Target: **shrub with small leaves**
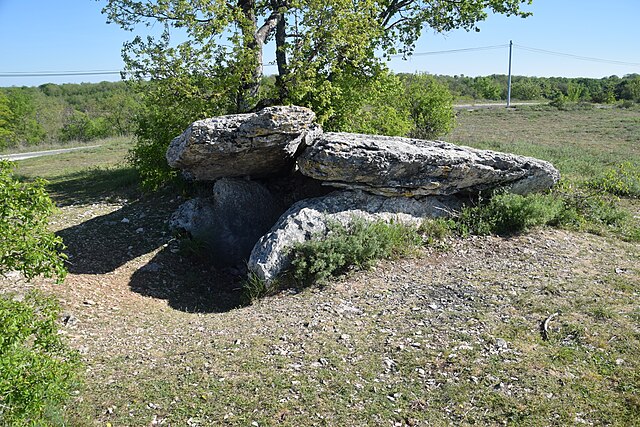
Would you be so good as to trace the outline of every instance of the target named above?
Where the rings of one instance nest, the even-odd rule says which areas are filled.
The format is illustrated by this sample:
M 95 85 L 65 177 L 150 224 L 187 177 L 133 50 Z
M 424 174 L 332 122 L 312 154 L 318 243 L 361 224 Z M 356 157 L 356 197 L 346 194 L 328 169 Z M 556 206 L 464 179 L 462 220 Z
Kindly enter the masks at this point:
M 640 165 L 634 165 L 629 162 L 625 162 L 614 168 L 608 170 L 601 176 L 587 182 L 587 186 L 590 188 L 603 191 L 618 196 L 640 198 Z
M 52 299 L 37 292 L 28 293 L 21 301 L 12 298 L 8 295 L 0 295 L 0 426 L 35 426 L 50 425 L 47 419 L 57 415 L 61 404 L 66 400 L 77 378 L 76 374 L 79 361 L 77 354 L 69 349 L 58 334 L 57 321 L 60 310 L 58 304 Z
M 481 203 L 477 206 L 463 208 L 458 219 L 458 226 L 463 234 L 475 234 L 479 235 L 496 234 L 506 235 L 519 233 L 534 227 L 552 223 L 564 209 L 562 201 L 550 195 L 536 194 L 525 196 L 514 194 L 506 193 L 494 195 L 487 203 Z
M 61 253 L 64 246 L 61 238 L 48 230 L 48 219 L 55 207 L 45 190 L 44 181 L 40 180 L 30 183 L 23 183 L 14 178 L 12 174 L 12 164 L 6 161 L 0 161 L 0 274 L 10 271 L 21 271 L 28 280 L 40 274 L 49 277 L 56 277 L 61 282 L 67 274 L 64 265 L 65 255 Z
M 310 240 L 294 246 L 292 267 L 295 279 L 306 285 L 325 280 L 330 277 L 345 271 L 348 267 L 369 268 L 379 259 L 394 257 L 409 253 L 422 243 L 422 237 L 415 228 L 400 223 L 368 222 L 362 219 L 356 219 L 348 227 L 338 223 L 329 224 L 329 231 L 326 237 L 318 236 Z

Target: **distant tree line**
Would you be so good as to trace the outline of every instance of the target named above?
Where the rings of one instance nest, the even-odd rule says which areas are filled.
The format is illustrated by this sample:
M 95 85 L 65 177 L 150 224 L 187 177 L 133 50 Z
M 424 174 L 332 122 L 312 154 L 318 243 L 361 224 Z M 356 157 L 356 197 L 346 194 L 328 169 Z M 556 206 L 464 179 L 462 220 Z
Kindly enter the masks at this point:
M 139 96 L 129 89 L 125 82 L 102 82 L 94 84 L 45 84 L 38 87 L 20 87 L 0 88 L 0 149 L 49 143 L 73 141 L 86 141 L 113 136 L 131 134 L 134 130 L 136 114 L 140 106 Z
M 145 124 L 153 116 L 140 98 L 146 92 L 138 87 L 135 91 L 125 82 L 102 82 L 93 84 L 45 84 L 38 87 L 20 87 L 0 88 L 0 149 L 49 143 L 76 141 L 89 141 L 106 137 L 138 134 L 146 129 Z M 479 77 L 390 73 L 371 84 L 367 89 L 344 94 L 342 101 L 331 106 L 332 110 L 345 110 L 324 124 L 327 129 L 357 132 L 422 137 L 440 136 L 451 130 L 454 121 L 449 107 L 454 100 L 461 102 L 472 100 L 505 100 L 507 96 L 507 75 L 494 75 Z M 640 74 L 631 74 L 623 77 L 613 76 L 600 79 L 580 78 L 513 76 L 511 100 L 547 100 L 556 106 L 568 102 L 583 102 L 602 103 L 631 102 L 640 103 Z M 263 89 L 266 94 L 275 83 L 275 76 L 263 77 Z M 157 121 L 167 112 L 161 108 L 163 100 L 158 100 Z M 153 82 L 139 83 L 153 88 Z
M 588 102 L 605 104 L 620 101 L 640 102 L 640 74 L 631 74 L 623 77 L 611 76 L 600 79 L 586 78 L 538 77 L 513 76 L 511 98 L 515 100 L 552 100 L 563 99 L 570 102 Z M 436 75 L 436 79 L 447 86 L 455 98 L 459 100 L 503 100 L 507 99 L 508 81 L 508 75 L 495 75 L 480 77 L 468 77 L 463 75 L 449 76 Z

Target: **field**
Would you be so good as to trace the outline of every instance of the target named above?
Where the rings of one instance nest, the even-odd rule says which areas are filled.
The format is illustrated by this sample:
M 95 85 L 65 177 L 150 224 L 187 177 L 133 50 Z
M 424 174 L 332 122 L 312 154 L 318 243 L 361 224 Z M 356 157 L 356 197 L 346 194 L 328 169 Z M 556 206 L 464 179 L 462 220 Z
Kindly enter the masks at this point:
M 61 331 L 82 356 L 84 381 L 55 425 L 92 426 L 139 426 L 288 425 L 292 426 L 587 425 L 640 425 L 640 243 L 626 232 L 640 228 L 640 199 L 629 197 L 614 201 L 628 216 L 625 235 L 605 226 L 579 231 L 545 228 L 512 237 L 446 238 L 424 248 L 412 258 L 383 261 L 370 271 L 353 271 L 323 287 L 285 292 L 241 308 L 238 278 L 228 271 L 215 271 L 169 235 L 165 221 L 183 199 L 175 193 L 140 194 L 135 187 L 135 175 L 123 162 L 130 140 L 114 138 L 96 149 L 19 162 L 18 173 L 26 179 L 41 176 L 50 180 L 49 190 L 61 209 L 50 225 L 65 239 L 70 258 L 69 275 L 62 286 L 43 280 L 27 284 L 15 278 L 0 279 L 2 290 L 21 292 L 36 287 L 56 296 L 65 308 Z M 544 106 L 459 112 L 457 128 L 446 141 L 534 156 L 551 161 L 563 172 L 566 187 L 578 187 L 627 161 L 633 167 L 640 165 L 640 111 L 615 108 L 560 111 Z

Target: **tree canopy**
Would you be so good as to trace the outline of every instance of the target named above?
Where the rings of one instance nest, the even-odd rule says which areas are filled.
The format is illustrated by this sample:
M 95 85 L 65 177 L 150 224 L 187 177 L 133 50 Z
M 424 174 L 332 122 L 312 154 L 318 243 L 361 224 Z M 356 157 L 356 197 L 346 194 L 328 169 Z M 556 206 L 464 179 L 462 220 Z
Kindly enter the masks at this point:
M 107 0 L 103 11 L 109 21 L 133 32 L 139 26 L 147 27 L 145 36 L 138 35 L 124 45 L 125 74 L 133 84 L 150 80 L 152 85 L 143 85 L 143 110 L 138 117 L 137 140 L 130 159 L 144 181 L 152 188 L 175 174 L 166 164 L 164 154 L 169 141 L 195 120 L 222 114 L 249 112 L 268 105 L 294 104 L 312 108 L 326 131 L 380 128 L 385 133 L 404 133 L 412 127 L 407 121 L 406 112 L 390 108 L 386 101 L 393 92 L 402 93 L 402 84 L 387 71 L 383 58 L 397 54 L 410 55 L 423 31 L 429 28 L 441 33 L 457 28 L 472 30 L 491 13 L 527 17 L 530 13 L 521 9 L 533 0 L 189 0 Z M 273 48 L 274 64 L 278 69 L 274 80 L 264 77 L 264 51 Z M 365 103 L 376 111 L 361 111 Z M 397 129 L 388 129 L 391 123 L 397 123 Z M 361 122 L 370 118 L 373 124 Z
M 492 13 L 526 17 L 531 13 L 523 10 L 522 5 L 531 4 L 531 0 L 235 0 L 109 0 L 103 10 L 110 21 L 130 31 L 140 25 L 157 28 L 158 23 L 163 29 L 158 36 L 137 36 L 125 45 L 123 51 L 128 73 L 134 78 L 190 80 L 189 89 L 198 91 L 198 96 L 225 103 L 227 110 L 242 112 L 254 108 L 261 97 L 265 103 L 296 102 L 321 107 L 338 94 L 340 87 L 336 82 L 346 77 L 361 79 L 363 84 L 385 68 L 380 58 L 395 54 L 410 55 L 423 31 L 429 27 L 438 33 L 460 28 L 477 31 L 479 23 Z M 263 74 L 263 49 L 272 40 L 276 62 L 278 72 L 274 92 L 260 95 L 260 85 Z M 201 78 L 210 79 L 205 89 L 192 83 Z

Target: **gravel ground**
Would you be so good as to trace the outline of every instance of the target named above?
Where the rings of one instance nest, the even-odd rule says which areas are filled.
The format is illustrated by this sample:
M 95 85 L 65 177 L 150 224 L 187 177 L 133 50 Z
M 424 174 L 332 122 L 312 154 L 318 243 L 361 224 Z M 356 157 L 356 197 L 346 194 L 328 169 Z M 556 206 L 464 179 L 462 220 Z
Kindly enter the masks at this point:
M 571 340 L 562 327 L 585 320 L 575 311 L 575 301 L 597 295 L 607 302 L 612 283 L 623 283 L 615 307 L 623 315 L 635 312 L 639 301 L 640 245 L 596 236 L 546 229 L 511 238 L 479 237 L 445 240 L 414 258 L 380 262 L 372 271 L 354 271 L 322 288 L 287 292 L 238 309 L 239 281 L 231 272 L 219 272 L 185 256 L 163 225 L 168 215 L 180 202 L 179 198 L 156 200 L 65 206 L 52 225 L 66 240 L 71 263 L 69 276 L 62 286 L 43 280 L 27 284 L 13 275 L 0 281 L 3 290 L 22 292 L 35 286 L 58 296 L 64 309 L 62 331 L 86 363 L 85 386 L 76 399 L 78 425 L 221 425 L 398 425 L 483 424 L 498 423 L 486 403 L 467 404 L 452 397 L 443 398 L 448 386 L 463 381 L 517 402 L 543 398 L 553 391 L 538 390 L 509 369 L 492 369 L 491 363 L 517 366 L 532 359 L 526 353 L 543 347 L 539 325 L 553 313 L 560 313 L 550 324 L 549 334 Z M 568 419 L 574 424 L 599 424 L 598 414 L 575 413 Z M 563 424 L 566 415 L 549 412 L 546 425 Z M 344 414 L 330 405 L 332 401 L 345 408 Z

